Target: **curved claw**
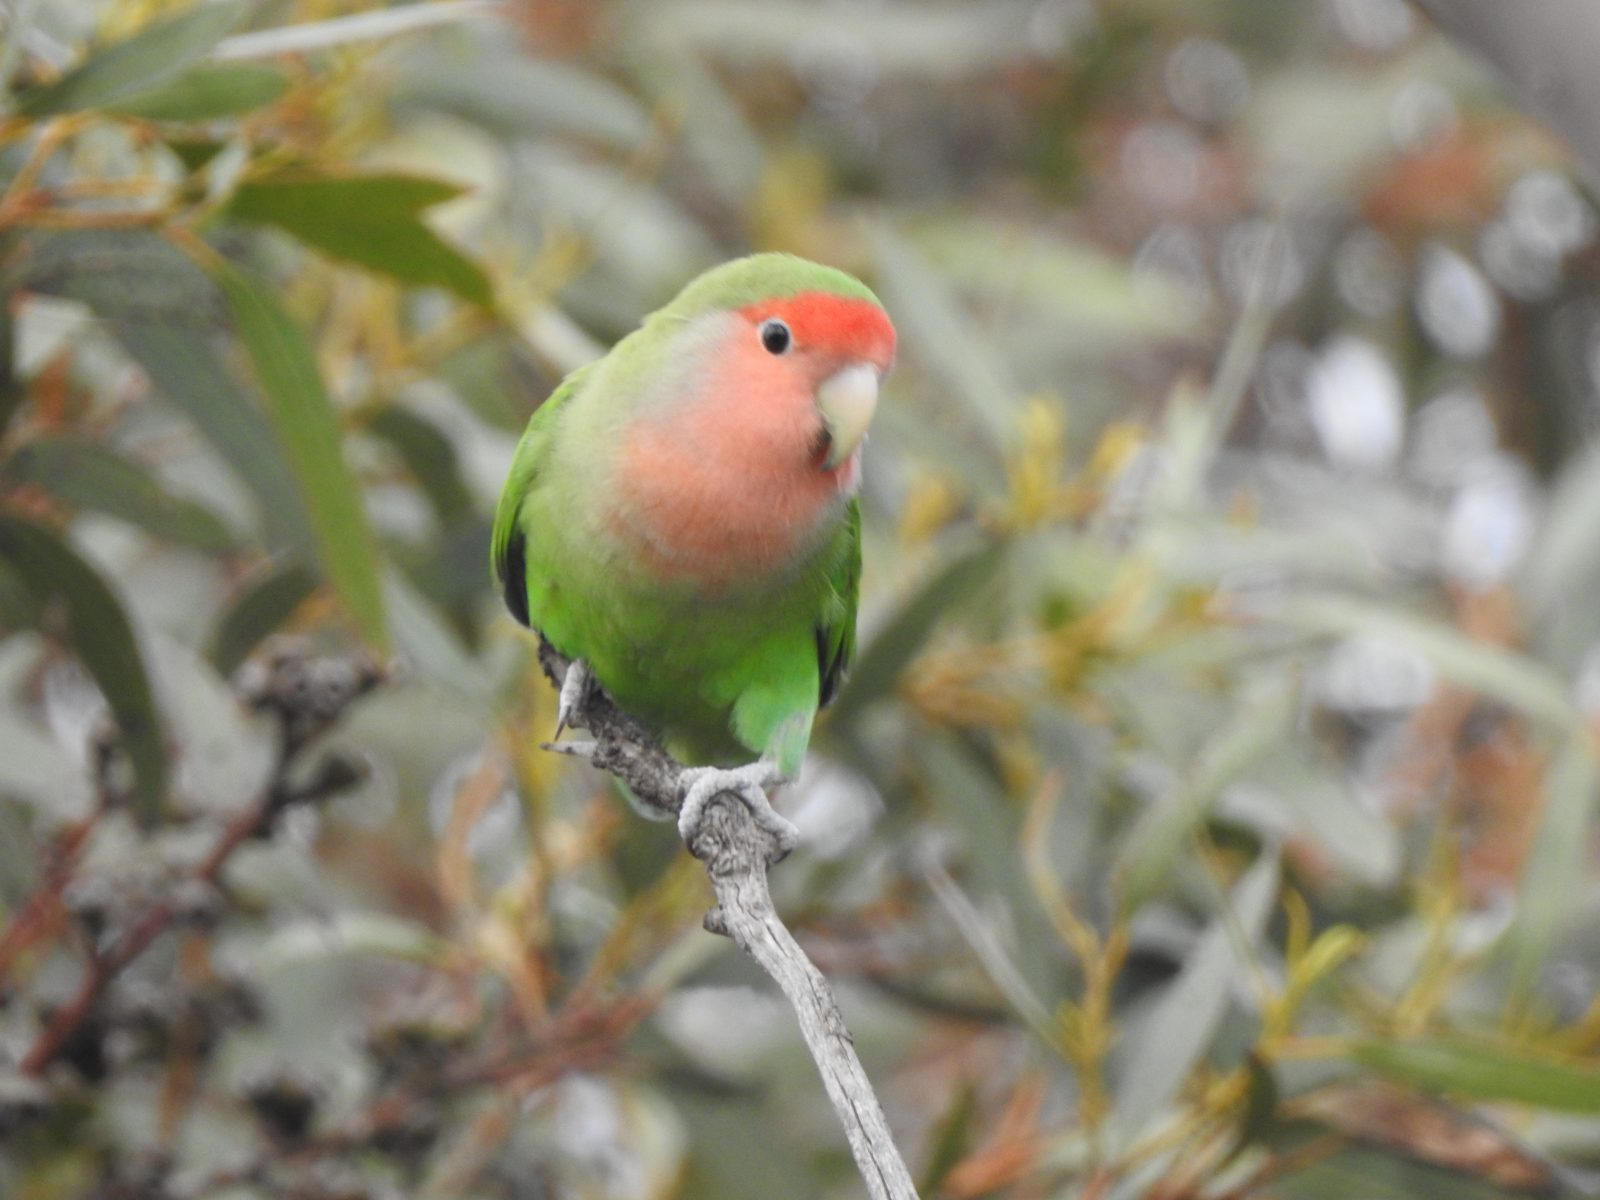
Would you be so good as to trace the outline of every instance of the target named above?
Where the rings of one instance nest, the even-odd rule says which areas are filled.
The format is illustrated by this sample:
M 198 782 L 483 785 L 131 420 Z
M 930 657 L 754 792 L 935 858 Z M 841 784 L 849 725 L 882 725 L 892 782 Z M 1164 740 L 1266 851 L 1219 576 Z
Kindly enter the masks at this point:
M 757 824 L 772 834 L 778 849 L 770 861 L 775 862 L 787 856 L 798 843 L 799 832 L 795 825 L 777 813 L 766 798 L 765 789 L 785 782 L 785 778 L 772 762 L 763 760 L 736 768 L 699 767 L 686 769 L 682 778 L 687 785 L 678 819 L 679 833 L 686 845 L 690 844 L 703 820 L 706 806 L 712 797 L 723 792 L 732 792 L 745 804 Z
M 558 740 L 565 729 L 576 726 L 573 719 L 583 708 L 592 684 L 592 675 L 586 661 L 580 658 L 571 661 L 564 675 L 559 695 L 557 725 L 554 737 Z
M 541 743 L 541 748 L 547 751 L 587 760 L 592 760 L 599 744 L 594 741 L 575 741 L 562 743 L 552 742 Z

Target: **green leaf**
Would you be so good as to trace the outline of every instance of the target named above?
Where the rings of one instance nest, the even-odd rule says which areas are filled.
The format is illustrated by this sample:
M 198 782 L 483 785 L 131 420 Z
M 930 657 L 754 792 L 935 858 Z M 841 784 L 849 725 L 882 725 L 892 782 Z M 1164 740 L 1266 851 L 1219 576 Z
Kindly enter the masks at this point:
M 398 174 L 333 175 L 301 169 L 241 184 L 225 211 L 235 219 L 278 228 L 324 254 L 380 272 L 409 285 L 440 287 L 482 307 L 492 306 L 492 286 L 481 267 L 429 228 L 420 217 L 422 210 L 460 195 L 460 186 L 434 179 Z
M 322 566 L 362 635 L 378 650 L 387 646 L 387 637 L 376 550 L 356 480 L 342 454 L 339 421 L 306 338 L 288 315 L 259 283 L 225 265 L 218 265 L 217 279 L 233 310 L 238 329 L 252 361 L 273 424 L 302 488 Z
M 248 8 L 247 0 L 219 0 L 199 4 L 172 18 L 151 25 L 134 36 L 101 49 L 54 84 L 22 96 L 19 111 L 36 116 L 84 110 L 131 100 L 178 77 L 238 24 Z
M 1592 1115 L 1600 1114 L 1600 1068 L 1525 1056 L 1507 1047 L 1455 1038 L 1401 1042 L 1367 1041 L 1351 1046 L 1349 1054 L 1354 1061 L 1383 1076 L 1405 1084 L 1475 1100 L 1513 1102 L 1549 1110 Z
M 454 631 L 426 598 L 398 572 L 389 572 L 384 579 L 384 601 L 398 654 L 402 659 L 417 668 L 419 676 L 447 685 L 478 704 L 487 706 L 489 688 L 484 674 Z
M 1590 830 L 1596 803 L 1600 795 L 1600 767 L 1590 733 L 1581 729 L 1570 734 L 1555 753 L 1545 775 L 1539 829 L 1521 880 L 1516 915 L 1509 937 L 1511 994 L 1518 999 L 1524 998 L 1535 983 L 1552 944 L 1575 915 L 1574 898 L 1582 892 L 1591 848 Z
M 227 142 L 207 137 L 184 137 L 174 136 L 166 139 L 166 144 L 183 165 L 186 170 L 191 173 L 200 171 L 215 159 L 228 146 Z
M 639 101 L 598 73 L 558 61 L 531 58 L 491 34 L 465 49 L 459 41 L 430 40 L 409 57 L 393 101 L 401 107 L 434 109 L 471 121 L 509 139 L 556 135 L 583 138 L 623 151 L 634 149 L 650 134 L 650 114 Z
M 31 594 L 45 631 L 60 635 L 96 681 L 118 725 L 133 770 L 135 795 L 141 815 L 148 821 L 157 821 L 162 813 L 167 787 L 167 763 L 163 731 L 150 683 L 128 619 L 118 599 L 94 569 L 52 531 L 21 518 L 0 513 L 0 558 Z
M 289 86 L 287 77 L 277 68 L 258 64 L 242 64 L 225 66 L 200 65 L 161 86 L 106 107 L 122 115 L 160 121 L 202 121 L 239 115 L 269 105 L 281 97 Z
M 246 584 L 244 590 L 222 616 L 209 641 L 207 656 L 220 675 L 230 675 L 265 638 L 275 631 L 315 591 L 317 577 L 301 563 L 291 561 L 268 568 Z
M 1262 614 L 1282 625 L 1321 634 L 1381 637 L 1425 659 L 1441 676 L 1563 730 L 1575 728 L 1580 719 L 1565 683 L 1555 674 L 1532 660 L 1490 643 L 1478 641 L 1450 626 L 1383 605 L 1354 598 L 1333 594 L 1295 597 Z
M 38 437 L 22 445 L 0 468 L 0 480 L 35 485 L 74 509 L 94 511 L 135 524 L 159 538 L 190 544 L 204 549 L 219 550 L 231 547 L 236 539 L 216 516 L 197 503 L 171 495 L 145 470 L 92 441 L 68 435 Z
M 990 539 L 953 554 L 949 561 L 910 597 L 861 652 L 834 707 L 832 720 L 842 726 L 848 725 L 862 709 L 892 689 L 906 665 L 923 646 L 938 621 L 994 577 L 1005 560 L 1007 542 Z
M 1274 679 L 1246 694 L 1227 722 L 1210 737 L 1170 794 L 1147 809 L 1131 832 L 1119 857 L 1122 874 L 1121 901 L 1125 912 L 1133 912 L 1170 878 L 1171 868 L 1196 829 L 1205 822 L 1222 791 L 1291 735 L 1298 713 L 1291 689 L 1284 680 Z
M 963 435 L 966 444 L 962 459 L 968 475 L 984 492 L 1004 493 L 1003 452 L 1015 437 L 1017 400 L 1025 393 L 1007 358 L 975 330 L 972 315 L 964 309 L 949 280 L 928 264 L 914 248 L 886 226 L 875 230 L 874 245 L 880 290 L 900 329 L 906 346 L 913 348 L 934 379 L 944 381 L 940 391 L 955 404 L 930 414 Z
M 466 21 L 496 12 L 501 6 L 494 0 L 437 0 L 386 8 L 249 32 L 229 38 L 218 47 L 213 57 L 225 60 L 270 57 L 286 54 L 302 54 L 393 37 L 407 33 Z
M 16 338 L 14 324 L 9 305 L 0 305 L 0 434 L 3 434 L 12 416 L 20 406 L 27 394 L 25 385 L 17 373 L 14 359 Z
M 217 350 L 227 314 L 213 282 L 195 263 L 164 238 L 147 230 L 62 233 L 32 238 L 16 286 L 84 302 L 99 316 L 148 376 L 154 387 L 198 428 L 256 496 L 265 539 L 273 548 L 291 547 L 310 559 L 316 549 L 294 478 L 250 392 Z
M 964 1158 L 971 1140 L 973 1123 L 977 1113 L 977 1092 L 970 1082 L 959 1088 L 931 1134 L 927 1160 L 917 1187 L 919 1195 L 935 1195 L 952 1169 Z
M 1128 1047 L 1116 1086 L 1114 1124 L 1122 1145 L 1135 1138 L 1175 1099 L 1192 1069 L 1206 1051 L 1226 1011 L 1232 984 L 1244 967 L 1239 957 L 1260 937 L 1278 890 L 1279 870 L 1276 854 L 1266 852 L 1234 888 L 1229 911 L 1218 915 L 1207 928 L 1178 975 L 1137 1025 L 1124 1030 L 1123 1046 Z
M 161 235 L 145 230 L 88 230 L 56 233 L 30 238 L 22 250 L 17 287 L 64 297 L 89 305 L 98 316 L 112 322 L 144 320 L 190 328 L 220 329 L 222 313 L 215 288 L 199 268 Z
M 391 404 L 376 412 L 367 423 L 366 430 L 390 444 L 402 457 L 431 502 L 442 526 L 472 515 L 476 508 L 461 476 L 459 457 L 452 442 L 435 424 L 403 405 Z
M 401 917 L 379 912 L 344 912 L 283 924 L 250 950 L 245 961 L 247 970 L 256 975 L 266 975 L 303 962 L 362 955 L 432 964 L 447 961 L 452 945 L 422 925 Z
M 1414 1159 L 1381 1147 L 1350 1143 L 1296 1171 L 1275 1180 L 1269 1194 L 1277 1200 L 1432 1200 L 1513 1200 L 1522 1196 L 1553 1200 L 1560 1194 L 1541 1187 L 1529 1190 L 1507 1187 Z
M 256 496 L 266 542 L 273 547 L 292 547 L 310 556 L 316 546 L 304 500 L 270 426 L 205 331 L 152 321 L 129 321 L 114 325 L 119 340 L 147 373 L 155 387 L 201 431 Z

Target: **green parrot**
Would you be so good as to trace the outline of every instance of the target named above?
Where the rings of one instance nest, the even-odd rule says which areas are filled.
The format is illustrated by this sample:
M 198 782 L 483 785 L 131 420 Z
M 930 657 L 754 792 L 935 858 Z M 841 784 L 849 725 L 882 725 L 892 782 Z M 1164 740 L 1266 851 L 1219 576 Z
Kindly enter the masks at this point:
M 771 809 L 764 790 L 798 776 L 817 711 L 833 697 L 853 656 L 861 558 L 858 488 L 861 448 L 895 349 L 895 329 L 873 292 L 846 273 L 796 257 L 769 252 L 731 261 L 701 275 L 601 359 L 570 374 L 528 421 L 498 506 L 492 536 L 492 562 L 508 608 L 573 663 L 562 688 L 558 735 L 592 680 L 691 765 L 678 826 L 687 841 L 713 794 L 735 791 L 787 852 L 797 839 L 795 828 Z

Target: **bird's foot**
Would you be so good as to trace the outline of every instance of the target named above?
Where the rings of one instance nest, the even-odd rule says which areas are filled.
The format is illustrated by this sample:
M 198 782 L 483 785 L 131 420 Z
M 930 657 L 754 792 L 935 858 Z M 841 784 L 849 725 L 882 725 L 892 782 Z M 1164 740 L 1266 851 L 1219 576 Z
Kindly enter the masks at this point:
M 592 761 L 598 747 L 598 742 L 591 741 L 557 742 L 547 742 L 541 744 L 541 749 L 568 756 Z
M 765 759 L 737 768 L 697 767 L 684 769 L 682 779 L 686 788 L 678 818 L 679 833 L 687 846 L 702 822 L 706 806 L 712 797 L 723 792 L 732 792 L 746 805 L 757 824 L 772 834 L 778 850 L 770 861 L 775 862 L 786 856 L 798 842 L 799 833 L 796 827 L 773 809 L 764 791 L 786 781 L 775 765 Z
M 563 731 L 573 726 L 574 718 L 584 706 L 591 688 L 593 678 L 586 660 L 578 658 L 570 662 L 564 676 L 559 695 L 557 729 L 554 737 L 559 739 Z

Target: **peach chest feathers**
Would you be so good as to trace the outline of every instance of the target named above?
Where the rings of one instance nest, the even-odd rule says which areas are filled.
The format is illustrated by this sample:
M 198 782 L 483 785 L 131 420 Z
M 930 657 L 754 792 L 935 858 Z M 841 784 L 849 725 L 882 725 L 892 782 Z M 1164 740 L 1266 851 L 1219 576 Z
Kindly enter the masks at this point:
M 627 556 L 653 575 L 715 589 L 766 579 L 803 564 L 834 529 L 855 486 L 858 467 L 855 459 L 831 474 L 819 470 L 802 439 L 810 435 L 799 430 L 786 439 L 780 430 L 743 427 L 725 422 L 720 429 L 694 432 L 645 423 L 629 431 L 623 442 L 607 518 L 608 530 L 622 542 Z

